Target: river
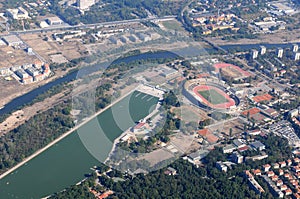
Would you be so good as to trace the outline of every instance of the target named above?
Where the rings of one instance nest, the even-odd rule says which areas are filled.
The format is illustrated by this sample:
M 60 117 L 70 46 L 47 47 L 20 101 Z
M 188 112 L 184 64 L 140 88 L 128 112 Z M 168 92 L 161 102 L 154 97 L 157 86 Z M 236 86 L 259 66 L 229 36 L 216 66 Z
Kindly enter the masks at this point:
M 120 136 L 124 130 L 134 125 L 138 121 L 146 116 L 153 111 L 155 106 L 158 102 L 158 98 L 142 93 L 135 91 L 105 111 L 100 114 L 95 118 L 53 146 L 13 172 L 0 180 L 0 198 L 40 198 L 61 190 L 82 180 L 86 174 L 91 173 L 90 168 L 104 161 L 107 157 L 113 145 L 113 140 Z

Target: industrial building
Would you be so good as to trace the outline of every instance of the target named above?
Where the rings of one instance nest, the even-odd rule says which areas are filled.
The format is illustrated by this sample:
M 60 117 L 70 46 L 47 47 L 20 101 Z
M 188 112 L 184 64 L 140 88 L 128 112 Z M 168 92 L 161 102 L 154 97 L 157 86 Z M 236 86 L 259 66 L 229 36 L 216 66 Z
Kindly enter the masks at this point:
M 86 10 L 90 8 L 91 6 L 95 4 L 95 0 L 77 0 L 77 7 L 81 10 Z
M 24 19 L 28 19 L 29 17 L 28 13 L 24 8 L 20 7 L 19 8 L 13 9 L 7 9 L 6 11 L 6 15 L 11 18 L 17 20 Z
M 46 20 L 46 22 L 50 25 L 60 25 L 64 23 L 59 17 L 55 16 L 56 17 L 51 17 Z
M 15 35 L 7 35 L 9 36 L 5 36 L 1 39 L 9 46 L 11 46 L 15 47 L 23 44 L 23 41 Z

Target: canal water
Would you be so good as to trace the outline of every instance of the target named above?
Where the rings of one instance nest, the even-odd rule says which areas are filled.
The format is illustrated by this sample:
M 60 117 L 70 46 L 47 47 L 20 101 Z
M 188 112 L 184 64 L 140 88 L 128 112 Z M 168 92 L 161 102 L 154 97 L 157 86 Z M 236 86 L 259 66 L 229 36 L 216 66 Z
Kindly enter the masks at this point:
M 129 128 L 153 111 L 158 102 L 158 98 L 142 93 L 135 91 L 96 117 L 85 125 L 30 161 L 7 176 L 0 180 L 0 198 L 6 199 L 15 198 L 40 198 L 56 192 L 60 191 L 69 186 L 75 184 L 85 178 L 85 174 L 91 173 L 91 167 L 98 165 L 105 160 L 113 146 L 113 140 L 120 136 L 124 130 Z

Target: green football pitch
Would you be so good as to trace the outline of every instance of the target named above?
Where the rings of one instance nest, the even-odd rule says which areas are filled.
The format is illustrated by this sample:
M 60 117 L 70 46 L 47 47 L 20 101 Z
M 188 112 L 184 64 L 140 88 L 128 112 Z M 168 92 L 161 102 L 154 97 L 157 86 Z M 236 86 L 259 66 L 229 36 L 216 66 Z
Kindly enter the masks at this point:
M 210 90 L 206 90 L 198 91 L 198 93 L 202 96 L 209 102 L 214 105 L 221 104 L 228 102 L 228 101 L 223 95 L 219 94 L 216 90 L 212 89 L 208 89 Z

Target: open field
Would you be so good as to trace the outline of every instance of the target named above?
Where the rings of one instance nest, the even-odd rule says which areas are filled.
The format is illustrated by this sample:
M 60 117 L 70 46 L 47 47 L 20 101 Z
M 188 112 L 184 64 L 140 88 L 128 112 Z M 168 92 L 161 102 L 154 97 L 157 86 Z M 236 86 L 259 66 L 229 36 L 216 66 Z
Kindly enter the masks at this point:
M 21 38 L 38 53 L 48 61 L 52 61 L 51 59 L 51 55 L 55 55 L 60 54 L 68 60 L 70 60 L 78 58 L 82 56 L 86 49 L 85 48 L 79 41 L 74 40 L 70 40 L 66 42 L 61 43 L 61 44 L 56 41 L 52 41 L 52 36 L 51 32 L 46 34 L 33 34 L 21 35 Z
M 208 101 L 214 105 L 219 104 L 225 103 L 229 101 L 222 95 L 215 90 L 214 89 L 210 89 L 208 90 L 198 90 L 198 93 L 202 96 Z
M 19 66 L 28 63 L 32 63 L 38 58 L 35 56 L 30 56 L 22 49 L 15 49 L 12 47 L 5 45 L 1 45 L 0 48 L 0 59 L 1 61 L 0 68 L 4 68 L 14 66 Z
M 208 118 L 207 113 L 201 109 L 196 109 L 193 107 L 186 105 L 184 105 L 180 107 L 172 107 L 171 111 L 174 113 L 175 113 L 176 117 L 180 118 L 181 119 L 185 122 L 198 122 L 201 120 L 209 119 Z
M 232 135 L 235 135 L 243 132 L 244 124 L 245 123 L 242 119 L 238 118 L 231 120 L 222 122 L 217 125 L 213 125 L 208 128 L 212 131 L 216 131 L 223 132 L 227 135 L 229 135 L 230 129 L 232 129 Z
M 184 28 L 183 28 L 181 23 L 180 23 L 176 20 L 168 20 L 170 21 L 165 21 L 161 22 L 164 27 L 169 30 L 184 31 L 185 31 Z
M 253 44 L 268 43 L 272 44 L 281 43 L 289 43 L 300 42 L 300 30 L 298 29 L 292 31 L 292 35 L 291 32 L 283 31 L 271 34 L 259 35 L 258 38 L 254 39 L 246 39 L 226 40 L 222 40 L 222 38 L 220 37 L 209 37 L 206 39 L 218 45 L 224 45 L 243 44 Z

